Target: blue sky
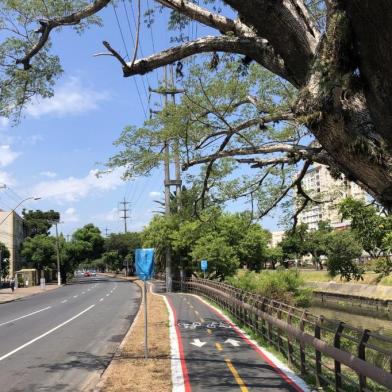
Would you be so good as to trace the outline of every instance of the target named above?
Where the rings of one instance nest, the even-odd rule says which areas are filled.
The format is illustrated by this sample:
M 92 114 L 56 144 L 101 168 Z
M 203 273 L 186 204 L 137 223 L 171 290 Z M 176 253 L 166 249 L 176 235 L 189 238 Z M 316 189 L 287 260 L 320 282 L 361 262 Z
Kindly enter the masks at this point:
M 131 202 L 131 218 L 128 224 L 128 230 L 141 230 L 151 218 L 153 212 L 158 206 L 153 200 L 162 199 L 163 181 L 161 171 L 157 171 L 147 178 L 139 178 L 131 182 L 121 181 L 121 169 L 100 178 L 95 177 L 97 170 L 102 167 L 98 162 L 104 162 L 117 151 L 112 144 L 126 125 L 141 125 L 145 117 L 135 85 L 135 80 L 146 111 L 158 101 L 158 97 L 151 97 L 150 103 L 145 88 L 156 86 L 161 74 L 160 70 L 143 77 L 123 78 L 120 63 L 108 56 L 93 57 L 95 53 L 104 52 L 102 41 L 106 40 L 124 56 L 125 51 L 113 8 L 109 6 L 100 14 L 104 22 L 104 28 L 93 27 L 80 36 L 69 28 L 53 35 L 53 52 L 59 55 L 65 72 L 56 85 L 54 98 L 36 101 L 29 105 L 20 124 L 14 127 L 4 118 L 0 118 L 0 184 L 6 184 L 9 189 L 0 190 L 0 209 L 12 209 L 24 198 L 32 196 L 43 197 L 38 201 L 29 201 L 24 204 L 25 208 L 46 210 L 51 209 L 60 211 L 63 223 L 58 227 L 65 235 L 70 234 L 78 227 L 91 222 L 103 230 L 108 227 L 110 233 L 123 230 L 123 222 L 119 219 L 118 204 L 124 197 Z M 144 55 L 153 54 L 153 43 L 156 51 L 170 46 L 170 33 L 166 29 L 167 12 L 163 12 L 152 26 L 153 40 L 146 26 L 142 25 L 141 38 L 141 48 Z M 123 4 L 127 5 L 134 36 L 135 28 L 129 1 L 119 2 L 117 12 L 128 52 L 132 56 L 134 50 Z M 266 228 L 273 228 L 275 224 L 273 219 L 267 219 Z M 188 30 L 191 36 L 197 34 L 195 25 Z M 198 27 L 199 34 L 204 28 Z

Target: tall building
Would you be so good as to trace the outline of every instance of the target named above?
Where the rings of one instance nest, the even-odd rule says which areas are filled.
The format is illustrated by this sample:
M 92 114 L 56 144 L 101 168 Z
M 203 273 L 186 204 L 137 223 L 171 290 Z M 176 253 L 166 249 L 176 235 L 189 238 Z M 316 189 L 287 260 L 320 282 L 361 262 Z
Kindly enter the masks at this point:
M 307 194 L 316 200 L 324 201 L 324 203 L 318 204 L 309 204 L 305 210 L 300 213 L 298 217 L 298 224 L 302 223 L 307 224 L 310 230 L 316 230 L 320 221 L 328 221 L 332 227 L 341 228 L 344 226 L 349 226 L 350 222 L 342 222 L 338 209 L 338 205 L 344 198 L 351 197 L 355 199 L 366 200 L 366 193 L 356 184 L 344 178 L 340 179 L 334 179 L 330 174 L 326 166 L 319 164 L 314 164 L 304 177 L 302 181 L 302 187 Z M 302 196 L 296 195 L 299 199 Z
M 9 276 L 14 276 L 15 271 L 20 269 L 22 260 L 20 255 L 20 251 L 21 245 L 26 236 L 26 232 L 23 219 L 14 211 L 6 211 L 0 210 L 0 242 L 4 243 L 10 252 Z
M 283 240 L 285 233 L 285 231 L 272 231 L 271 234 L 271 238 L 269 242 L 269 246 L 272 248 L 274 248 Z

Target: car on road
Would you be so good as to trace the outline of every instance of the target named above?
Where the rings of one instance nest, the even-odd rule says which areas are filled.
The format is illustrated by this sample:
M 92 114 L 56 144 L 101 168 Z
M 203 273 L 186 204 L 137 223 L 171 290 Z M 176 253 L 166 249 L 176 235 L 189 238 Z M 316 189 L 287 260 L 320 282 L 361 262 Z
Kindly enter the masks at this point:
M 85 271 L 84 273 L 84 277 L 90 277 L 91 275 L 92 274 L 88 271 Z

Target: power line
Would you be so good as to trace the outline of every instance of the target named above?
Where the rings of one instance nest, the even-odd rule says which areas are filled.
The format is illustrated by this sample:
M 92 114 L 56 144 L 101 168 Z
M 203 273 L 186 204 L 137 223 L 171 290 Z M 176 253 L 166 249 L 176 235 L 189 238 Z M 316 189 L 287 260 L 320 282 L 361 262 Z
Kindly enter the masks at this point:
M 134 38 L 134 36 L 132 32 L 131 25 L 127 9 L 125 4 L 125 0 L 122 0 L 123 6 L 128 24 L 129 32 L 130 30 L 131 37 L 134 47 L 136 47 L 136 42 Z M 144 82 L 144 78 L 142 76 L 141 78 L 143 86 L 146 96 L 148 96 L 148 93 Z M 141 45 L 139 42 L 140 52 L 142 56 L 143 58 L 144 56 Z M 150 86 L 149 83 L 147 74 L 145 77 L 146 77 L 148 87 Z M 132 14 L 134 14 L 132 4 L 130 4 L 132 10 Z
M 122 30 L 118 16 L 117 12 L 116 7 L 113 2 L 111 3 L 115 14 L 115 16 L 120 33 L 122 41 L 124 46 L 125 52 L 128 58 L 128 60 L 130 59 L 124 36 Z M 132 79 L 134 82 L 142 109 L 144 113 L 145 119 L 147 119 L 147 113 L 143 103 L 138 85 L 135 78 L 133 77 Z

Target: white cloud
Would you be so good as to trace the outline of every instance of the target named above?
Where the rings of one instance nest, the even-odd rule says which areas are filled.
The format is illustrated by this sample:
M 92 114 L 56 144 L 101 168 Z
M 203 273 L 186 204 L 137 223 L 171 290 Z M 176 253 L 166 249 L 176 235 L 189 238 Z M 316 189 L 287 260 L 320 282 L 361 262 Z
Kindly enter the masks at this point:
M 11 176 L 9 173 L 2 171 L 0 171 L 0 186 L 5 184 L 8 186 L 13 186 L 17 183 L 16 182 Z
M 149 195 L 151 198 L 155 198 L 163 196 L 162 195 L 162 193 L 158 191 L 153 191 L 149 193 Z
M 61 215 L 62 221 L 63 219 L 65 223 L 73 222 L 77 222 L 80 220 L 75 208 L 71 207 L 70 207 Z
M 109 173 L 97 177 L 98 170 L 91 170 L 87 176 L 80 178 L 70 177 L 63 179 L 43 181 L 34 186 L 30 193 L 40 196 L 44 199 L 52 199 L 59 203 L 70 202 L 74 202 L 88 196 L 93 193 L 95 194 L 100 191 L 106 191 L 115 189 L 124 184 L 123 180 L 121 178 L 123 171 L 122 169 L 117 169 Z
M 57 177 L 57 173 L 50 171 L 42 171 L 44 172 L 40 172 L 40 175 L 45 177 L 52 178 Z
M 114 208 L 109 211 L 100 213 L 95 216 L 94 219 L 107 222 L 111 222 L 118 221 L 119 217 L 119 213 L 117 208 Z
M 19 152 L 12 151 L 11 146 L 9 145 L 0 145 L 0 166 L 4 167 L 12 163 L 20 154 Z
M 100 102 L 105 101 L 109 99 L 109 93 L 95 90 L 86 86 L 83 86 L 79 78 L 75 77 L 71 77 L 65 84 L 58 88 L 53 97 L 42 99 L 38 99 L 27 107 L 26 111 L 30 116 L 38 118 L 44 115 L 51 115 L 59 117 L 81 114 L 90 111 L 98 109 Z

